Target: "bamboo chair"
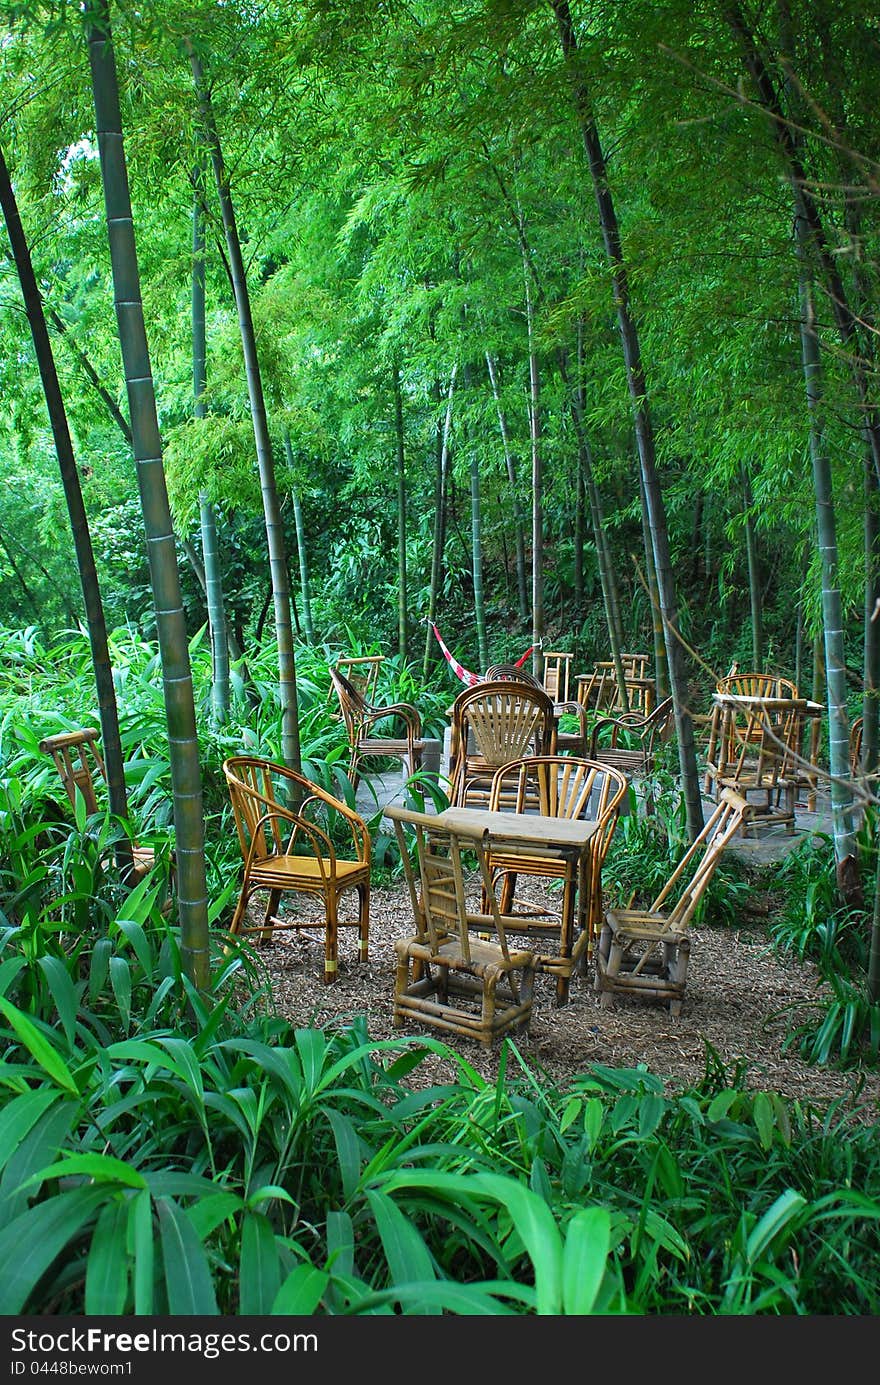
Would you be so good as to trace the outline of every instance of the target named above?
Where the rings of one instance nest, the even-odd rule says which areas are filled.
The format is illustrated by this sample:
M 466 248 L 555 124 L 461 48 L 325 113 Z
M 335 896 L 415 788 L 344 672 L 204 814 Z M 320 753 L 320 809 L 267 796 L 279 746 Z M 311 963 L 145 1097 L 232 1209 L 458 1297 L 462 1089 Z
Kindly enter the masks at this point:
M 527 1035 L 532 1015 L 536 961 L 532 951 L 509 949 L 505 924 L 494 893 L 482 834 L 468 836 L 439 826 L 435 817 L 391 805 L 384 811 L 394 824 L 411 900 L 416 933 L 395 943 L 397 958 L 392 1025 L 399 1029 L 415 1023 L 480 1042 L 487 1050 L 505 1034 Z M 484 903 L 479 910 L 469 908 L 464 853 L 475 854 Z M 404 827 L 414 830 L 416 862 L 414 866 Z M 474 935 L 493 932 L 495 940 Z
M 616 997 L 639 995 L 668 1004 L 672 1017 L 681 1015 L 690 953 L 689 924 L 725 849 L 751 810 L 745 799 L 730 789 L 723 790 L 719 801 L 696 840 L 692 843 L 648 909 L 611 909 L 606 912 L 595 957 L 594 985 L 604 1009 L 613 1006 Z
M 542 688 L 511 679 L 499 679 L 466 689 L 455 698 L 451 714 L 450 759 L 450 803 L 454 806 L 484 806 L 488 803 L 493 776 L 499 767 L 530 754 L 554 754 L 556 750 L 556 722 L 552 700 Z
M 379 673 L 385 658 L 384 654 L 363 656 L 346 656 L 338 658 L 335 666 L 364 699 L 371 702 L 375 699 Z M 328 699 L 332 698 L 334 691 L 332 680 L 328 692 Z
M 507 933 L 519 932 L 537 940 L 557 939 L 557 949 L 538 954 L 538 970 L 556 977 L 557 1005 L 567 1003 L 573 970 L 583 970 L 601 921 L 602 891 L 602 868 L 628 787 L 626 776 L 616 769 L 570 755 L 527 757 L 501 768 L 494 776 L 488 806 L 491 811 L 533 812 L 545 817 L 596 822 L 597 826 L 585 850 L 577 855 L 562 849 L 525 852 L 514 844 L 505 845 L 493 835 L 489 840 L 489 865 L 494 885 L 500 884 L 499 907 L 505 916 Z M 562 881 L 562 899 L 558 916 L 515 898 L 516 883 L 519 875 Z
M 366 699 L 337 667 L 331 667 L 329 671 L 332 685 L 338 697 L 342 718 L 348 735 L 350 755 L 348 773 L 354 789 L 358 786 L 361 776 L 361 764 L 367 757 L 400 758 L 405 764 L 408 775 L 414 774 L 420 767 L 425 745 L 422 735 L 421 715 L 413 704 L 397 703 L 375 706 Z M 404 735 L 373 735 L 374 727 L 384 722 L 404 728 Z
M 593 724 L 588 759 L 620 770 L 630 777 L 647 776 L 654 771 L 658 747 L 669 739 L 673 730 L 673 701 L 668 698 L 647 715 L 635 711 L 617 716 L 608 715 L 600 718 Z
M 542 680 L 544 688 L 555 703 L 568 703 L 571 699 L 570 693 L 571 671 L 573 653 L 564 651 L 548 651 L 544 651 Z
M 51 755 L 71 805 L 75 810 L 79 796 L 84 802 L 87 814 L 91 816 L 102 810 L 99 801 L 98 788 L 100 784 L 102 799 L 107 783 L 106 769 L 100 746 L 100 731 L 90 728 L 82 728 L 71 732 L 61 733 L 44 738 L 39 743 L 40 752 Z M 146 877 L 156 865 L 156 854 L 153 848 L 131 841 L 132 867 L 125 877 L 126 884 L 134 886 Z M 173 877 L 173 857 L 170 869 Z
M 570 652 L 560 651 L 545 651 L 541 685 L 553 700 L 557 723 L 562 716 L 574 716 L 578 722 L 578 728 L 562 730 L 557 724 L 557 750 L 561 753 L 567 753 L 582 757 L 586 755 L 588 732 L 586 707 L 576 698 L 571 697 L 571 667 L 574 655 Z
M 370 889 L 370 834 L 362 818 L 345 804 L 288 767 L 257 757 L 234 756 L 224 762 L 223 769 L 229 791 L 244 867 L 242 886 L 229 929 L 230 936 L 257 935 L 260 942 L 271 940 L 275 929 L 308 934 L 317 929 L 324 934 L 323 984 L 332 984 L 338 977 L 338 934 L 340 927 L 358 928 L 360 962 L 368 958 Z M 308 919 L 297 915 L 280 917 L 277 912 L 283 894 L 299 894 L 321 900 L 321 917 Z M 339 919 L 339 906 L 342 895 L 355 890 L 359 907 L 355 921 Z M 269 896 L 261 922 L 248 923 L 247 909 L 252 897 L 260 891 Z M 342 855 L 333 837 L 344 834 L 349 854 Z

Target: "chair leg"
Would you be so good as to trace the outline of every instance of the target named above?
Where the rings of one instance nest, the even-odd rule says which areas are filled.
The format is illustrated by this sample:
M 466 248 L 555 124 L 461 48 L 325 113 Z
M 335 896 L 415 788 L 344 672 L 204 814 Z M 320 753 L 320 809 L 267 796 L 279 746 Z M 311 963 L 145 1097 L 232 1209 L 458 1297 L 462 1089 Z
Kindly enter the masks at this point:
M 323 985 L 329 985 L 335 982 L 338 976 L 338 902 L 335 895 L 328 900 L 326 914 L 325 939 L 325 954 L 323 978 Z
M 367 962 L 368 958 L 369 930 L 369 889 L 367 885 L 357 886 L 359 899 L 359 951 L 358 958 L 360 962 Z

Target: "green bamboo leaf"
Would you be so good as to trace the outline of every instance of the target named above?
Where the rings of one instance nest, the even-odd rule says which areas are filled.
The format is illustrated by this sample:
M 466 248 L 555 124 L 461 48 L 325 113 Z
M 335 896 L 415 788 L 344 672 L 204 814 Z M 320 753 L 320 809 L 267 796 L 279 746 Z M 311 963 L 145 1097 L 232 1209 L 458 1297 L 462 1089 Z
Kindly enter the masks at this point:
M 204 1108 L 204 1087 L 200 1065 L 189 1042 L 179 1036 L 166 1036 L 158 1039 L 158 1043 L 167 1053 L 170 1059 L 169 1066 L 185 1083 L 195 1095 L 200 1106 Z
M 361 1170 L 361 1144 L 353 1122 L 339 1110 L 328 1106 L 326 1115 L 332 1129 L 336 1146 L 338 1164 L 345 1198 L 350 1200 L 357 1188 Z
M 60 959 L 49 954 L 44 954 L 37 960 L 47 980 L 52 997 L 68 1043 L 73 1044 L 76 1033 L 76 1025 L 79 1006 L 79 998 L 69 972 Z
M 34 1025 L 28 1017 L 4 998 L 0 996 L 0 1011 L 4 1014 L 23 1045 L 43 1070 L 61 1087 L 74 1095 L 78 1095 L 78 1088 L 68 1068 L 49 1042 Z
M 582 1109 L 582 1100 L 578 1097 L 571 1097 L 568 1101 L 561 1116 L 559 1125 L 560 1133 L 564 1133 L 576 1118 Z
M 610 1216 L 604 1208 L 595 1207 L 580 1210 L 572 1219 L 567 1228 L 563 1250 L 562 1273 L 562 1309 L 565 1315 L 588 1315 L 592 1313 L 605 1272 L 610 1246 Z
M 281 1274 L 278 1249 L 271 1223 L 265 1215 L 248 1210 L 244 1215 L 241 1231 L 241 1252 L 239 1282 L 239 1314 L 244 1315 L 264 1315 L 272 1312 L 273 1304 L 280 1288 Z
M 590 1150 L 594 1148 L 603 1124 L 605 1113 L 603 1102 L 597 1097 L 592 1097 L 587 1100 L 584 1106 L 583 1126 Z
M 4 995 L 26 964 L 24 957 L 19 956 L 10 958 L 0 963 L 0 995 Z
M 774 1134 L 774 1116 L 772 1104 L 767 1094 L 759 1091 L 755 1096 L 753 1106 L 753 1117 L 762 1148 L 768 1150 L 772 1146 Z
M 218 1310 L 208 1261 L 203 1245 L 188 1217 L 173 1200 L 163 1198 L 157 1202 L 168 1310 L 171 1315 L 191 1315 L 218 1316 Z
M 53 1160 L 69 1135 L 78 1117 L 80 1104 L 53 1092 L 58 1098 L 39 1118 L 24 1136 L 18 1148 L 11 1152 L 0 1182 L 0 1224 L 4 1225 L 15 1219 L 28 1203 L 35 1200 L 38 1190 L 34 1187 L 29 1194 L 29 1179 L 33 1172 Z
M 256 1209 L 261 1202 L 273 1200 L 284 1202 L 291 1205 L 295 1205 L 295 1200 L 289 1192 L 280 1185 L 270 1184 L 264 1184 L 253 1189 L 249 1192 L 245 1205 L 250 1209 Z
M 105 937 L 96 940 L 92 950 L 89 969 L 89 997 L 91 1004 L 95 1002 L 102 991 L 108 975 L 110 958 L 112 954 L 112 941 Z
M 154 958 L 150 943 L 140 921 L 136 920 L 136 915 L 142 912 L 144 905 L 144 896 L 148 886 L 148 881 L 145 877 L 128 895 L 123 906 L 126 912 L 124 917 L 119 917 L 116 922 L 119 930 L 130 944 L 145 976 L 152 977 L 154 970 Z M 154 895 L 158 892 L 155 886 L 149 893 Z
M 85 1293 L 85 1314 L 116 1316 L 123 1313 L 127 1299 L 129 1259 L 126 1248 L 125 1234 L 129 1212 L 125 1201 L 117 1200 L 102 1208 L 91 1241 L 86 1268 Z
M 27 1184 L 43 1181 L 50 1178 L 77 1176 L 81 1175 L 97 1182 L 111 1182 L 138 1189 L 148 1186 L 143 1175 L 127 1163 L 112 1156 L 95 1153 L 69 1153 L 62 1151 L 57 1160 L 45 1168 L 36 1172 L 27 1180 Z
M 133 1261 L 134 1311 L 136 1315 L 149 1315 L 153 1313 L 154 1291 L 154 1273 L 155 1251 L 152 1212 L 152 1200 L 150 1194 L 146 1191 L 136 1194 L 130 1199 L 127 1242 Z
M 131 1020 L 131 1005 L 132 983 L 129 963 L 125 958 L 118 956 L 112 956 L 109 964 L 111 985 L 123 1025 L 127 1028 Z
M 666 1101 L 661 1097 L 652 1093 L 643 1097 L 639 1104 L 639 1135 L 640 1139 L 646 1139 L 652 1135 L 661 1121 L 666 1108 Z
M 707 1113 L 707 1119 L 713 1123 L 722 1119 L 726 1116 L 739 1097 L 739 1093 L 733 1089 L 725 1089 L 715 1096 L 709 1106 Z
M 63 1100 L 54 1088 L 41 1088 L 15 1097 L 4 1107 L 0 1110 L 0 1169 L 5 1168 L 8 1159 L 21 1145 L 23 1140 L 45 1111 L 54 1104 Z
M 644 1230 L 646 1235 L 676 1257 L 683 1261 L 687 1261 L 690 1257 L 690 1250 L 687 1242 L 671 1223 L 654 1208 L 648 1208 L 645 1213 L 644 1222 Z
M 347 1212 L 329 1210 L 326 1218 L 327 1264 L 335 1276 L 352 1276 L 354 1272 L 354 1226 L 351 1215 Z
M 776 1237 L 795 1218 L 806 1205 L 806 1199 L 792 1189 L 786 1189 L 775 1201 L 754 1227 L 748 1238 L 746 1245 L 746 1256 L 749 1263 L 753 1264 Z
M 536 1304 L 538 1315 L 558 1315 L 561 1309 L 562 1261 L 562 1243 L 558 1227 L 545 1201 L 515 1181 L 502 1175 L 478 1174 L 472 1177 L 473 1188 L 492 1197 L 509 1212 L 516 1230 L 532 1262 L 535 1278 Z
M 429 1281 L 436 1278 L 434 1263 L 420 1233 L 391 1198 L 375 1190 L 369 1190 L 366 1195 L 374 1216 L 387 1262 L 392 1283 L 420 1280 Z
M 90 1185 L 67 1191 L 27 1209 L 0 1230 L 0 1262 L 3 1266 L 3 1273 L 0 1277 L 0 1315 L 16 1315 L 24 1312 L 30 1292 L 43 1274 L 107 1197 L 106 1189 Z
M 316 1092 L 319 1087 L 327 1046 L 324 1034 L 318 1029 L 296 1029 L 295 1034 L 295 1043 L 302 1069 L 305 1087 L 308 1092 Z
M 235 1216 L 241 1211 L 243 1205 L 241 1196 L 228 1190 L 198 1199 L 188 1210 L 188 1215 L 196 1233 L 203 1242 L 225 1221 Z
M 318 1270 L 310 1264 L 301 1264 L 294 1268 L 281 1286 L 272 1305 L 271 1315 L 305 1316 L 312 1315 L 320 1302 L 329 1282 L 329 1277 L 326 1272 Z

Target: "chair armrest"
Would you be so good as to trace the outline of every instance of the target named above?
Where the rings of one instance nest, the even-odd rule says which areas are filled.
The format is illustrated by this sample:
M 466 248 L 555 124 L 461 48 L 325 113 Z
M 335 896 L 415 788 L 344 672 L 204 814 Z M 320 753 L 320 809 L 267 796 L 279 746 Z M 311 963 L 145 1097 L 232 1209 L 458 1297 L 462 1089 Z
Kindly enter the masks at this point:
M 371 845 L 370 833 L 362 817 L 345 803 L 324 792 L 314 792 L 302 802 L 299 812 L 303 820 L 316 827 L 319 832 L 324 830 L 317 824 L 311 824 L 311 819 L 307 815 L 307 811 L 312 804 L 319 805 L 336 814 L 345 821 L 351 833 L 353 845 L 360 861 L 369 861 Z
M 410 704 L 399 703 L 378 707 L 365 703 L 365 713 L 362 725 L 366 727 L 386 718 L 396 716 L 402 719 L 406 725 L 409 733 L 413 739 L 418 739 L 421 734 L 421 717 L 417 708 Z

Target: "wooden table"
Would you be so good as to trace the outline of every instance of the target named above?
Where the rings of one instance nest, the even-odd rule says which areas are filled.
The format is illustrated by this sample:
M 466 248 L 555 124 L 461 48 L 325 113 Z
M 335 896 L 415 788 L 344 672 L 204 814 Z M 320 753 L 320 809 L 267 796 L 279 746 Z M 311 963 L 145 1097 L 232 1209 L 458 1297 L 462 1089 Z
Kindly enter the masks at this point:
M 575 957 L 575 898 L 580 925 L 578 943 L 585 949 L 588 945 L 586 912 L 591 886 L 591 864 L 590 841 L 601 825 L 595 820 L 556 818 L 533 813 L 492 811 L 478 807 L 451 807 L 438 814 L 436 819 L 444 828 L 465 836 L 479 837 L 485 840 L 491 866 L 501 867 L 514 873 L 518 862 L 522 863 L 523 873 L 542 875 L 537 866 L 542 860 L 548 863 L 548 874 L 560 878 L 560 869 L 553 870 L 553 863 L 569 863 L 573 869 L 564 871 L 566 881 L 559 921 L 559 954 L 540 956 L 538 968 L 557 977 L 557 1004 L 564 1004 L 568 997 L 570 978 L 581 951 Z M 534 921 L 524 925 L 521 931 L 545 933 L 557 925 L 539 924 Z

